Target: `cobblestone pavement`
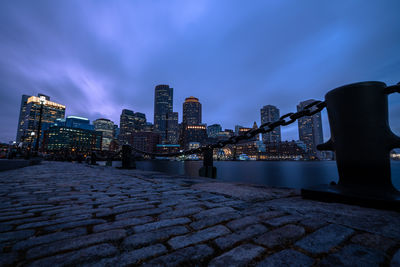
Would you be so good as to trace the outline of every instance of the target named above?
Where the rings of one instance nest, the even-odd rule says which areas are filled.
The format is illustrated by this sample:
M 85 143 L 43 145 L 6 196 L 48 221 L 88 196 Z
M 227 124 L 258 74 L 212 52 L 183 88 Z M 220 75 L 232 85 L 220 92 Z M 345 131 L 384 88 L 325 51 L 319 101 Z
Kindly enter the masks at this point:
M 39 266 L 109 266 L 139 265 L 150 266 L 304 266 L 400 266 L 400 213 L 332 203 L 323 203 L 301 199 L 297 190 L 271 188 L 260 186 L 218 182 L 212 179 L 177 176 L 173 177 L 160 173 L 135 170 L 121 170 L 113 168 L 70 163 L 45 162 L 40 165 L 0 173 L 0 265 Z

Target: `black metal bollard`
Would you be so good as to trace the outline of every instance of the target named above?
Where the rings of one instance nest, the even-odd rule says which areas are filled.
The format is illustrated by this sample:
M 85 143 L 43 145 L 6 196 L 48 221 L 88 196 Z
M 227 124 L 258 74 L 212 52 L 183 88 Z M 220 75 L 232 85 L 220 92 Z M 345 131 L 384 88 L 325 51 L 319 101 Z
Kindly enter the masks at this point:
M 393 134 L 389 127 L 388 120 L 388 99 L 385 93 L 386 84 L 379 82 L 361 82 L 340 87 L 328 92 L 325 96 L 331 132 L 331 139 L 326 143 L 318 146 L 318 150 L 330 150 L 335 151 L 339 178 L 338 184 L 325 185 L 301 190 L 303 197 L 317 200 L 349 203 L 372 207 L 400 210 L 400 192 L 394 188 L 391 181 L 390 158 L 390 150 L 400 146 L 400 138 Z
M 130 145 L 123 145 L 122 148 L 122 169 L 134 169 L 136 168 L 135 164 L 134 159 L 132 156 L 132 149 Z
M 90 165 L 97 165 L 96 161 L 97 163 L 97 157 L 95 152 L 93 151 L 92 150 L 90 161 Z
M 206 149 L 203 154 L 204 159 L 203 160 L 203 165 L 199 170 L 199 176 L 212 178 L 216 178 L 217 172 L 216 166 L 215 168 L 213 165 L 213 149 Z

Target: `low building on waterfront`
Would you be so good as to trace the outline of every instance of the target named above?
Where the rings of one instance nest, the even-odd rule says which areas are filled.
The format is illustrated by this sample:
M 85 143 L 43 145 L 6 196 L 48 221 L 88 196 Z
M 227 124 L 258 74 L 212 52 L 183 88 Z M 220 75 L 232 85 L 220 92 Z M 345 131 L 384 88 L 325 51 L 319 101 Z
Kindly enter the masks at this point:
M 92 130 L 60 126 L 52 126 L 44 132 L 44 135 L 42 147 L 42 151 L 46 153 L 62 153 L 67 152 L 69 153 L 73 152 L 78 153 L 87 153 L 93 150 L 101 150 L 102 140 L 102 133 Z
M 133 147 L 139 150 L 144 151 L 151 153 L 152 153 L 156 152 L 157 146 L 161 141 L 160 135 L 155 133 L 149 132 L 135 132 L 131 134 L 131 139 L 129 142 L 132 146 Z

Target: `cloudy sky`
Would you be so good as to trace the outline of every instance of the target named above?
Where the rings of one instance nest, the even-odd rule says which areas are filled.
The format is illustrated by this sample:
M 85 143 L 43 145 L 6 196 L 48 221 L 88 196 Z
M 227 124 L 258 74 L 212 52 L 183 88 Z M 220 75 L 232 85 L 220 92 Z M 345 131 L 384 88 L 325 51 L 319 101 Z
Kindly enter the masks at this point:
M 400 81 L 400 1 L 341 0 L 337 1 L 318 0 L 256 1 L 232 0 L 130 1 L 48 0 L 23 1 L 1 0 L 0 8 L 0 142 L 7 142 L 15 139 L 21 94 L 35 95 L 42 93 L 49 95 L 52 100 L 67 106 L 66 115 L 85 116 L 92 120 L 103 116 L 119 124 L 119 116 L 123 108 L 146 113 L 148 121 L 153 121 L 154 87 L 158 84 L 168 84 L 174 88 L 174 111 L 179 112 L 180 121 L 184 98 L 192 95 L 199 98 L 203 106 L 203 119 L 206 124 L 220 123 L 225 128 L 233 128 L 236 124 L 251 126 L 254 121 L 260 122 L 260 107 L 269 104 L 275 105 L 284 113 L 296 110 L 297 103 L 310 98 L 322 99 L 328 90 L 349 83 L 368 80 L 379 80 L 391 85 Z M 400 95 L 390 96 L 390 121 L 393 131 L 400 135 Z M 283 139 L 298 139 L 297 124 L 282 129 Z M 328 123 L 324 112 L 324 137 L 329 137 Z

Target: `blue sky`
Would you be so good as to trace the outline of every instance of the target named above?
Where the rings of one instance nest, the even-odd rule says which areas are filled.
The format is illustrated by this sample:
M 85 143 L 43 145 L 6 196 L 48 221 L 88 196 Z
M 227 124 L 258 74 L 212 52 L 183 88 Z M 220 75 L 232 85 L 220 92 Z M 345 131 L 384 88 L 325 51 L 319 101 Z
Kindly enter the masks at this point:
M 400 81 L 400 1 L 323 1 L 319 0 L 289 1 L 209 1 L 205 0 L 187 1 L 43 1 L 9 1 L 0 1 L 0 142 L 7 142 L 15 139 L 21 94 L 47 93 L 54 101 L 67 106 L 66 115 L 85 116 L 92 120 L 102 117 L 108 118 L 119 124 L 119 116 L 123 107 L 145 113 L 149 122 L 153 120 L 154 87 L 158 84 L 168 84 L 174 88 L 174 109 L 182 119 L 182 104 L 185 98 L 192 95 L 198 97 L 203 106 L 203 122 L 208 124 L 219 123 L 225 128 L 233 128 L 237 124 L 250 127 L 254 121 L 260 124 L 260 107 L 269 104 L 277 106 L 282 114 L 296 110 L 296 106 L 300 101 L 312 98 L 321 100 L 329 90 L 348 83 L 371 80 L 393 84 Z M 395 133 L 400 134 L 400 95 L 390 96 L 390 124 Z M 282 129 L 283 139 L 298 139 L 297 124 Z M 330 136 L 325 111 L 323 117 L 325 140 Z

